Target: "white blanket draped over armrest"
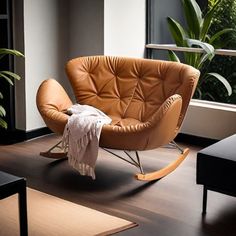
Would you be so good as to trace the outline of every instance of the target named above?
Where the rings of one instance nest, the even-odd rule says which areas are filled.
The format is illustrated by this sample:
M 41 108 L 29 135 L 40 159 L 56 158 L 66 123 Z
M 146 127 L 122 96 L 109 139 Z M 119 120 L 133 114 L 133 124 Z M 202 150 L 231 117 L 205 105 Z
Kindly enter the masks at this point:
M 76 104 L 68 109 L 68 113 L 72 114 L 69 118 L 64 130 L 62 141 L 62 146 L 64 150 L 68 152 L 68 161 L 70 165 L 78 171 L 82 175 L 86 175 L 90 176 L 95 180 L 95 174 L 94 170 L 98 154 L 99 142 L 101 131 L 103 125 L 111 123 L 111 119 L 101 111 L 91 106 L 85 105 Z

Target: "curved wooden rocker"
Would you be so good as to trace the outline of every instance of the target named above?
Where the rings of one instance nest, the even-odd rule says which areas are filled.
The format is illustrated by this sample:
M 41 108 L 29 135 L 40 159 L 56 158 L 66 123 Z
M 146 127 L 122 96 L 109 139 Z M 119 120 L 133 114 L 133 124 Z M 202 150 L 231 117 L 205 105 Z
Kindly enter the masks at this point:
M 176 169 L 182 162 L 185 159 L 189 152 L 189 148 L 182 149 L 174 142 L 172 142 L 174 147 L 175 147 L 181 151 L 181 153 L 176 160 L 175 160 L 162 169 L 153 172 L 145 173 L 144 171 L 137 151 L 134 153 L 136 153 L 137 161 L 133 158 L 132 159 L 131 155 L 126 151 L 123 152 L 128 156 L 130 160 L 128 160 L 125 158 L 121 156 L 116 154 L 112 151 L 108 149 L 104 148 L 103 149 L 113 155 L 139 168 L 141 173 L 136 174 L 135 177 L 137 180 L 146 181 L 152 181 L 163 178 L 163 177 L 167 175 Z M 40 155 L 48 158 L 57 159 L 67 158 L 67 152 L 64 152 L 60 145 L 61 141 L 55 145 L 48 150 L 44 152 L 40 152 Z M 59 152 L 51 151 L 55 148 L 59 148 L 61 151 Z
M 185 149 L 184 149 L 183 153 L 179 155 L 179 157 L 175 160 L 165 167 L 157 171 L 152 172 L 144 174 L 140 173 L 141 174 L 136 174 L 136 179 L 144 181 L 151 181 L 155 180 L 160 179 L 167 175 L 176 169 L 182 162 L 185 159 L 189 152 L 189 149 L 187 148 Z
M 61 141 L 60 141 L 55 145 L 53 146 L 48 150 L 44 152 L 40 152 L 40 154 L 41 156 L 54 159 L 58 159 L 67 158 L 67 152 L 64 152 L 64 151 L 60 145 L 61 143 Z M 56 150 L 56 148 L 60 150 L 54 151 L 53 151 L 55 148 Z
M 103 126 L 100 139 L 100 147 L 119 157 L 140 169 L 140 173 L 135 176 L 138 180 L 150 181 L 162 178 L 178 167 L 188 154 L 188 149 L 183 150 L 176 145 L 173 141 L 179 131 L 184 118 L 191 98 L 195 90 L 200 73 L 199 71 L 190 66 L 179 63 L 155 60 L 118 57 L 100 56 L 84 57 L 74 59 L 68 62 L 66 66 L 66 71 L 78 103 L 94 106 L 108 115 L 112 120 L 111 124 Z M 37 97 L 37 106 L 47 126 L 56 133 L 62 134 L 69 116 L 65 112 L 73 103 L 61 85 L 55 79 L 50 79 L 42 82 L 38 90 Z M 138 151 L 154 149 L 171 143 L 182 152 L 179 157 L 167 166 L 160 170 L 149 173 L 144 173 L 138 154 Z M 130 156 L 128 152 L 124 151 L 130 160 L 121 157 L 113 153 L 110 149 L 127 150 L 136 152 L 136 160 Z M 49 151 L 41 153 L 44 156 L 55 158 L 65 157 L 66 154 L 55 154 L 52 147 Z

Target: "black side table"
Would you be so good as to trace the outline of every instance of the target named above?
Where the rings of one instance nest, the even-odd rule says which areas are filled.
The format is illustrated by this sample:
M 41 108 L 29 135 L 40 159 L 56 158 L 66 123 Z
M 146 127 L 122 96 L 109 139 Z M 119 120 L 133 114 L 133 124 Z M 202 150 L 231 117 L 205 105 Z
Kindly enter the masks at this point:
M 236 197 L 236 134 L 233 135 L 218 142 L 202 150 L 197 153 L 197 184 L 201 184 L 204 186 L 203 191 L 203 208 L 202 213 L 206 215 L 207 199 L 207 190 L 215 191 L 218 192 Z
M 0 171 L 0 198 L 1 200 L 14 194 L 18 193 L 19 206 L 19 210 L 20 230 L 20 235 L 23 236 L 27 236 L 28 234 L 27 213 L 27 205 L 26 184 L 26 180 L 23 178 L 8 174 L 4 172 Z

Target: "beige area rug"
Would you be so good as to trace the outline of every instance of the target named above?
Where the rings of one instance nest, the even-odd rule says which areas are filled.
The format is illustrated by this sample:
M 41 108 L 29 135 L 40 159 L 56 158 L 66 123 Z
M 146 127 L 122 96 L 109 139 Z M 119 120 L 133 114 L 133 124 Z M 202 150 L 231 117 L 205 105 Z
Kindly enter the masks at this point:
M 78 236 L 101 235 L 108 235 L 136 226 L 136 224 L 126 220 L 119 218 L 82 206 L 29 188 L 27 190 L 28 224 L 29 236 Z M 18 195 L 16 194 L 0 201 L 0 236 L 15 236 L 19 235 L 18 201 Z

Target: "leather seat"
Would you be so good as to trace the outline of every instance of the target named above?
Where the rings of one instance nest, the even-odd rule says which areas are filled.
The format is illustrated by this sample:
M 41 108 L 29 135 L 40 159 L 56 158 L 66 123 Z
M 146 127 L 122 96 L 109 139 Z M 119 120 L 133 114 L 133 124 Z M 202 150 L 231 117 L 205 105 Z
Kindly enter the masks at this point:
M 192 67 L 181 63 L 156 60 L 131 58 L 104 56 L 79 57 L 68 62 L 66 66 L 66 72 L 73 89 L 76 100 L 79 103 L 93 106 L 99 109 L 112 118 L 112 123 L 108 125 L 103 125 L 100 141 L 100 147 L 125 150 L 144 150 L 153 149 L 169 143 L 173 141 L 179 131 L 184 118 L 191 98 L 195 90 L 200 75 L 199 71 Z M 65 126 L 67 122 L 68 116 L 65 112 L 73 103 L 61 85 L 54 78 L 43 81 L 38 90 L 37 97 L 37 106 L 46 124 L 53 132 L 62 134 Z

